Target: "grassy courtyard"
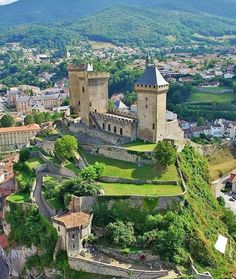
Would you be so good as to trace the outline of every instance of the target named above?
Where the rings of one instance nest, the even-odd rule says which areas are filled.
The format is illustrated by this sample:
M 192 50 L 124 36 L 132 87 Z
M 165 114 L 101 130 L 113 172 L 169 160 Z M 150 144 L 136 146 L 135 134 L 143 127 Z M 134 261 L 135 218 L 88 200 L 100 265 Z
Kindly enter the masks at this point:
M 137 140 L 130 142 L 123 145 L 121 146 L 127 149 L 128 150 L 136 151 L 140 152 L 144 152 L 153 151 L 155 149 L 156 145 L 157 144 L 151 143 L 145 143 L 144 141 L 140 140 Z
M 102 188 L 104 189 L 105 195 L 127 195 L 148 196 L 169 196 L 181 194 L 183 192 L 181 186 L 177 185 L 151 185 L 147 184 L 141 185 L 128 184 L 110 183 L 101 183 Z
M 13 194 L 9 196 L 5 199 L 7 199 L 7 201 L 15 203 L 18 203 L 29 202 L 29 196 L 28 194 L 20 193 L 16 193 L 18 194 Z
M 33 170 L 38 167 L 44 164 L 44 161 L 39 157 L 35 157 L 28 159 L 25 163 L 29 168 L 31 170 Z
M 150 180 L 160 180 L 165 181 L 167 180 L 176 181 L 178 180 L 178 176 L 176 168 L 173 164 L 164 171 L 160 167 L 154 166 L 146 166 L 138 167 L 136 164 L 125 161 L 116 160 L 100 156 L 95 156 L 85 153 L 83 153 L 89 164 L 94 164 L 95 162 L 99 162 L 105 164 L 105 168 L 103 176 L 112 176 L 131 179 Z

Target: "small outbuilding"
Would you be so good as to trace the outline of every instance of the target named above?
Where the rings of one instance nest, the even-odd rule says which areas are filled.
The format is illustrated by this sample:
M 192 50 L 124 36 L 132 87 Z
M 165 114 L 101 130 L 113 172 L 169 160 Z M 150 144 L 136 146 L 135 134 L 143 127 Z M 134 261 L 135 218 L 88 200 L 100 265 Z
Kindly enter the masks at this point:
M 93 215 L 87 214 L 83 212 L 68 212 L 52 217 L 53 226 L 57 231 L 58 236 L 61 238 L 60 249 L 67 251 L 68 255 L 75 256 L 79 254 L 83 248 L 85 241 L 91 233 L 91 226 Z

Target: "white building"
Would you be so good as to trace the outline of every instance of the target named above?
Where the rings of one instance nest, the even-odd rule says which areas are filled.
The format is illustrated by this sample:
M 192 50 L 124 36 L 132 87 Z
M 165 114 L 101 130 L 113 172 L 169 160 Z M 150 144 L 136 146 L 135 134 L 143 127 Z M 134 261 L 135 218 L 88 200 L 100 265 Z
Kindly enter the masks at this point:
M 210 126 L 211 130 L 211 133 L 210 131 L 211 136 L 216 137 L 223 137 L 224 133 L 224 126 L 219 124 L 214 124 Z

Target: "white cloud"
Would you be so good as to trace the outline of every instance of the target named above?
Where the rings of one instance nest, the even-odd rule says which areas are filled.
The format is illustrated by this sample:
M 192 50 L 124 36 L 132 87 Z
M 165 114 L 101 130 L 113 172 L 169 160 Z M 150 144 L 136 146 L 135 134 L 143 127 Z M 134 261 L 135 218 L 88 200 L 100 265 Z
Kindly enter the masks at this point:
M 0 5 L 4 5 L 12 3 L 17 1 L 19 0 L 0 0 Z

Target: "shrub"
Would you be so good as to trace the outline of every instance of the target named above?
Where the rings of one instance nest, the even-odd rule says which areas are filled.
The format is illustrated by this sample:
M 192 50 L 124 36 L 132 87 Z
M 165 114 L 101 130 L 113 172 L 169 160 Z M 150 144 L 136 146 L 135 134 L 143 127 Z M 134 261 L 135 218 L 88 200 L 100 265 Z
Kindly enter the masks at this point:
M 176 151 L 172 144 L 169 141 L 165 140 L 158 143 L 155 149 L 155 156 L 161 166 L 166 167 L 174 163 L 175 163 L 177 154 L 176 155 Z
M 111 223 L 105 228 L 107 228 L 107 232 L 106 234 L 108 239 L 112 242 L 116 244 L 126 245 L 130 245 L 134 243 L 136 240 L 134 234 L 134 230 L 133 225 L 131 222 L 125 223 L 121 221 L 117 221 L 113 223 Z

